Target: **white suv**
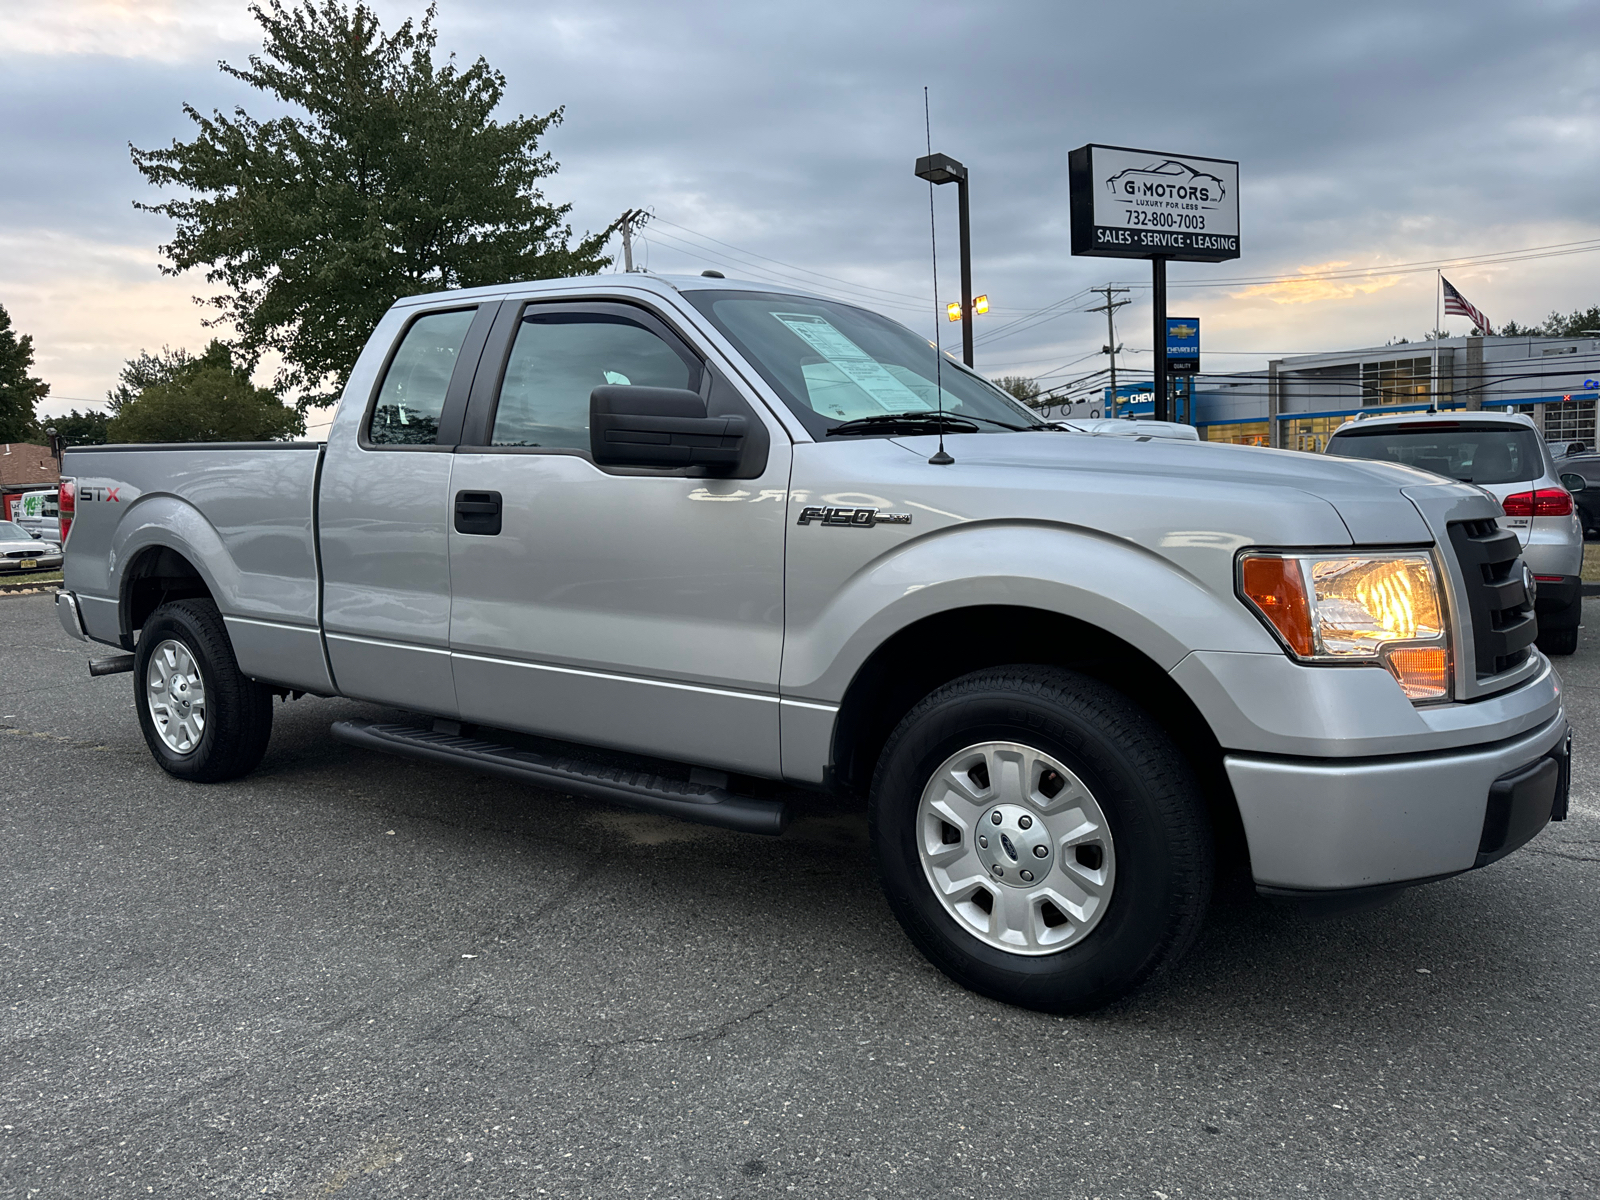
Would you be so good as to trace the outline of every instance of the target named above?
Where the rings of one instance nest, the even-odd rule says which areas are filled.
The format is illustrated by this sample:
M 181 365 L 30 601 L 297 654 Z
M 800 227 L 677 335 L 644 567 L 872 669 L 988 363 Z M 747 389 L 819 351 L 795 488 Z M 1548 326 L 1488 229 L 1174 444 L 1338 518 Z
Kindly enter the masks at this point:
M 1538 647 L 1547 654 L 1566 655 L 1575 652 L 1581 616 L 1582 525 L 1569 487 L 1582 488 L 1577 475 L 1559 476 L 1551 454 L 1531 419 L 1521 413 L 1459 412 L 1423 412 L 1359 417 L 1342 425 L 1329 439 L 1326 454 L 1398 463 L 1482 487 L 1500 502 L 1506 514 L 1499 524 L 1514 531 L 1523 546 L 1522 555 L 1537 584 Z

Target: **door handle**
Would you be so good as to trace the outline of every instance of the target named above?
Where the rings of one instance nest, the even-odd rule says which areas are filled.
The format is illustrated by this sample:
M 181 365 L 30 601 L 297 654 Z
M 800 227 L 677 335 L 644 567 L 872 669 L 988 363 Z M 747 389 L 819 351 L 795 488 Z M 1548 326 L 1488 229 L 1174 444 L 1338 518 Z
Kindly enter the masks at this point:
M 455 496 L 454 527 L 457 533 L 492 536 L 501 533 L 502 517 L 502 498 L 500 492 L 488 491 L 460 491 Z

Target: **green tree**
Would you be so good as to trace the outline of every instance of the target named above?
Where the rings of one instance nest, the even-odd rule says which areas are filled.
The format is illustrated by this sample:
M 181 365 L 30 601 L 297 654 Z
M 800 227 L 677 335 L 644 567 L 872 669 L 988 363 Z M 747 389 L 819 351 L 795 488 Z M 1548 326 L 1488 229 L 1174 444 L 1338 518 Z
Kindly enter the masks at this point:
M 119 385 L 107 393 L 107 407 L 112 416 L 119 415 L 123 407 L 145 389 L 171 380 L 183 368 L 194 361 L 193 355 L 181 348 L 174 350 L 164 346 L 159 355 L 150 354 L 142 349 L 136 358 L 128 360 L 119 374 Z
M 1585 310 L 1575 310 L 1568 315 L 1553 311 L 1542 323 L 1526 325 L 1513 321 L 1506 322 L 1498 331 L 1502 336 L 1527 337 L 1572 337 L 1600 332 L 1600 304 Z
M 282 403 L 273 391 L 253 385 L 248 371 L 234 364 L 229 348 L 220 341 L 213 341 L 202 356 L 188 359 L 166 379 L 148 386 L 123 404 L 119 413 L 108 424 L 106 434 L 111 442 L 194 442 L 279 440 L 305 432 L 304 415 Z
M 64 416 L 41 419 L 38 424 L 47 427 L 53 427 L 64 446 L 104 445 L 108 441 L 107 430 L 108 423 L 112 419 L 110 414 L 91 410 L 80 413 L 75 408 Z
M 18 336 L 13 330 L 11 318 L 4 307 L 0 305 L 0 442 L 23 442 L 38 436 L 34 419 L 35 405 L 49 393 L 49 385 L 28 374 L 33 364 L 33 344 L 31 335 Z
M 1003 376 L 993 380 L 995 385 L 1025 404 L 1032 404 L 1041 393 L 1041 387 L 1033 378 L 1018 376 Z
M 504 93 L 505 77 L 481 58 L 462 71 L 451 58 L 436 66 L 435 6 L 386 35 L 370 7 L 336 0 L 273 0 L 249 9 L 265 33 L 263 54 L 250 56 L 248 70 L 221 63 L 221 69 L 292 110 L 291 114 L 259 121 L 237 107 L 231 116 L 184 107 L 200 132 L 194 141 L 151 151 L 130 147 L 134 164 L 150 184 L 185 195 L 140 208 L 170 217 L 177 225 L 172 243 L 163 247 L 172 274 L 198 268 L 227 290 L 208 301 L 237 332 L 239 348 L 252 366 L 264 351 L 277 351 L 284 363 L 275 381 L 280 393 L 298 392 L 300 410 L 335 398 L 375 322 L 396 298 L 409 294 L 519 280 L 590 274 L 611 262 L 601 251 L 614 226 L 573 243 L 567 205 L 548 204 L 536 184 L 559 168 L 538 140 L 561 121 L 563 110 L 501 122 L 491 119 Z

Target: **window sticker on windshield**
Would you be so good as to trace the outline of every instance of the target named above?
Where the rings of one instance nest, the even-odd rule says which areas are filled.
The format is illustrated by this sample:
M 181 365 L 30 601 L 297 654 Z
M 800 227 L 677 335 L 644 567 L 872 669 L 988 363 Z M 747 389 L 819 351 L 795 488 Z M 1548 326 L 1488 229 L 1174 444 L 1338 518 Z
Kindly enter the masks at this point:
M 772 316 L 786 326 L 826 360 L 844 378 L 828 381 L 822 372 L 803 367 L 814 408 L 829 415 L 847 419 L 869 414 L 861 411 L 865 406 L 852 402 L 853 397 L 827 395 L 845 385 L 854 385 L 884 412 L 932 411 L 934 406 L 911 390 L 888 370 L 822 317 L 807 314 L 772 312 Z

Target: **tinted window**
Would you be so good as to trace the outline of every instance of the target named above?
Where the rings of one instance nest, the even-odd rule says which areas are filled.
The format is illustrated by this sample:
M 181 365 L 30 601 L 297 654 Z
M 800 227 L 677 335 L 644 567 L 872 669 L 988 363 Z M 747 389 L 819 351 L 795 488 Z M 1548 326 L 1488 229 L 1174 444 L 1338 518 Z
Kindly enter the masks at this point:
M 1038 418 L 984 380 L 948 359 L 939 365 L 934 346 L 905 327 L 868 311 L 843 304 L 794 296 L 709 290 L 689 292 L 686 297 L 732 340 L 816 437 L 845 421 L 887 414 L 934 413 L 941 405 L 946 412 L 979 420 L 985 432 L 1038 425 Z
M 449 382 L 475 312 L 474 308 L 424 315 L 412 323 L 392 360 L 379 393 L 369 429 L 368 440 L 375 444 L 404 445 L 434 444 Z
M 1433 424 L 1345 431 L 1330 438 L 1327 454 L 1400 463 L 1473 484 L 1497 484 L 1532 481 L 1545 472 L 1539 437 L 1533 430 L 1518 426 L 1444 422 Z
M 698 371 L 656 333 L 622 316 L 570 312 L 526 313 L 520 326 L 508 361 L 491 438 L 493 445 L 589 450 L 589 395 L 595 387 L 609 384 L 694 389 L 698 384 Z

